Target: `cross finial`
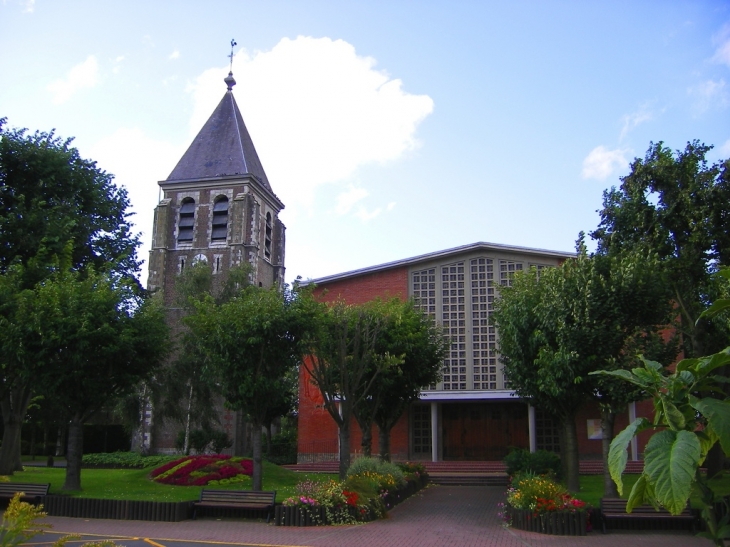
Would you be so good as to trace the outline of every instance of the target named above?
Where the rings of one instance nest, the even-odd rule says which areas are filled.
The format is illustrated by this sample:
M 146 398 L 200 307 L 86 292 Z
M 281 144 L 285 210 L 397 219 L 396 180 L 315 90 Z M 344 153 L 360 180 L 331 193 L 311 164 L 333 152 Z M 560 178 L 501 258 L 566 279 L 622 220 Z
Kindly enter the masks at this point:
M 235 39 L 231 39 L 231 43 L 230 41 L 231 47 L 231 52 L 229 56 L 230 62 L 230 66 L 229 71 L 232 72 L 232 62 L 234 54 L 233 49 L 237 44 L 235 41 Z

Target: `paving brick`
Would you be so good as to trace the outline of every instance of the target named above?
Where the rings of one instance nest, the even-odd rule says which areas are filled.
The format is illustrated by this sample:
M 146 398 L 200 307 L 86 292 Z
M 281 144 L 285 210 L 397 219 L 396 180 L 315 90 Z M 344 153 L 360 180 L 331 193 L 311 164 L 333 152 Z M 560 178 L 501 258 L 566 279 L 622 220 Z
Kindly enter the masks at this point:
M 711 543 L 705 539 L 693 537 L 689 532 L 613 532 L 604 535 L 597 530 L 584 537 L 549 536 L 501 527 L 497 512 L 497 504 L 504 499 L 503 487 L 467 487 L 433 486 L 421 491 L 392 510 L 387 519 L 356 526 L 295 528 L 269 525 L 262 521 L 219 520 L 210 518 L 174 523 L 163 523 L 132 521 L 93 520 L 52 517 L 45 519 L 58 532 L 149 538 L 162 545 L 172 540 L 227 542 L 242 545 L 321 547 L 381 547 L 614 547 L 618 545 L 625 547 L 710 547 Z M 117 544 L 124 544 L 124 539 L 118 539 Z

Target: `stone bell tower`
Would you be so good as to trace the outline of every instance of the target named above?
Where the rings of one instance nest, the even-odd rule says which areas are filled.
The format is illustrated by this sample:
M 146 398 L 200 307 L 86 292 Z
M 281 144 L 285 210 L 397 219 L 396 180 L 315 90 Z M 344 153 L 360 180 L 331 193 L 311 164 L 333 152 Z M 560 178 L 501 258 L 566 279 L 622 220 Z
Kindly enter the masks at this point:
M 175 286 L 179 275 L 186 267 L 201 261 L 207 263 L 211 269 L 215 283 L 223 280 L 232 267 L 246 263 L 251 264 L 251 283 L 263 287 L 282 286 L 284 282 L 285 228 L 278 216 L 284 205 L 274 193 L 258 156 L 231 89 L 236 83 L 231 72 L 224 81 L 228 87 L 222 99 L 166 180 L 158 182 L 164 196 L 155 209 L 152 244 L 149 261 L 148 289 L 162 292 L 170 323 L 174 331 L 181 315 L 177 307 Z M 175 445 L 172 433 L 154 429 L 153 439 L 148 431 L 140 441 L 144 448 L 164 451 Z M 220 423 L 232 439 L 236 436 L 235 414 L 225 411 Z

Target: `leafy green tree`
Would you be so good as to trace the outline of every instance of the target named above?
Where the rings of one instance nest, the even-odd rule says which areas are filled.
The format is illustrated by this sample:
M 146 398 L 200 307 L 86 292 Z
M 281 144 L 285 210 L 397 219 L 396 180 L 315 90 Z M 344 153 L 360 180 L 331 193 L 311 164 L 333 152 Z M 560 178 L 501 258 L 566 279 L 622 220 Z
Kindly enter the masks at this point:
M 575 491 L 579 489 L 578 453 L 576 414 L 587 401 L 595 397 L 601 406 L 606 432 L 610 439 L 614 414 L 642 395 L 610 382 L 598 382 L 587 376 L 593 370 L 617 368 L 631 364 L 628 350 L 637 347 L 664 349 L 656 326 L 666 324 L 671 308 L 653 258 L 637 254 L 620 258 L 588 254 L 580 239 L 576 258 L 565 262 L 559 267 L 537 271 L 533 269 L 515 277 L 511 287 L 502 287 L 495 314 L 505 375 L 518 395 L 554 416 L 560 423 L 563 472 L 569 488 Z
M 313 316 L 318 327 L 310 341 L 310 353 L 302 362 L 312 382 L 319 388 L 323 398 L 323 405 L 338 426 L 340 451 L 339 470 L 340 479 L 344 480 L 350 464 L 350 424 L 355 412 L 355 408 L 371 395 L 374 384 L 383 371 L 399 364 L 400 359 L 391 355 L 377 353 L 377 344 L 390 320 L 382 302 L 375 301 L 362 305 L 347 305 L 342 302 L 336 302 L 327 306 L 312 301 Z
M 182 425 L 184 432 L 182 451 L 189 453 L 191 431 L 196 429 L 213 430 L 219 422 L 218 408 L 222 395 L 214 379 L 209 375 L 204 374 L 205 358 L 196 338 L 179 318 L 194 313 L 196 304 L 209 297 L 217 304 L 222 304 L 235 296 L 240 289 L 250 284 L 249 275 L 251 268 L 249 264 L 232 268 L 226 276 L 213 276 L 210 266 L 206 262 L 200 261 L 185 269 L 176 280 L 177 309 L 174 315 L 177 334 L 168 364 L 147 384 L 157 420 L 172 420 Z M 137 412 L 132 415 L 137 417 L 141 414 Z M 136 418 L 137 426 L 140 419 Z
M 622 178 L 620 188 L 605 192 L 600 226 L 590 235 L 598 242 L 598 253 L 616 255 L 630 250 L 650 252 L 658 255 L 672 290 L 672 299 L 677 307 L 676 331 L 681 335 L 681 349 L 685 357 L 698 357 L 719 351 L 730 343 L 730 329 L 726 321 L 698 320 L 707 303 L 718 299 L 718 280 L 712 276 L 719 264 L 730 264 L 730 161 L 725 160 L 708 166 L 706 156 L 712 147 L 694 141 L 674 153 L 661 142 L 651 144 L 644 159 L 637 158 L 632 164 L 630 174 Z M 706 466 L 712 476 L 722 470 L 723 456 L 718 446 L 707 459 Z
M 362 433 L 363 456 L 371 456 L 371 432 L 373 423 L 378 425 L 380 455 L 382 460 L 390 461 L 390 432 L 410 404 L 419 399 L 422 387 L 437 383 L 440 379 L 442 365 L 448 345 L 441 330 L 430 317 L 421 311 L 412 300 L 404 301 L 394 299 L 385 303 L 388 311 L 389 320 L 376 343 L 375 354 L 396 356 L 401 360 L 398 365 L 385 368 L 378 373 L 369 395 L 361 400 L 354 408 L 354 414 Z
M 730 342 L 727 325 L 709 321 L 697 321 L 709 301 L 716 301 L 718 288 L 717 280 L 712 276 L 719 264 L 730 264 L 730 159 L 709 166 L 705 157 L 712 147 L 693 141 L 674 153 L 661 142 L 651 144 L 644 159 L 636 158 L 631 166 L 631 173 L 621 179 L 621 186 L 605 192 L 599 227 L 590 236 L 598 241 L 598 254 L 618 255 L 627 251 L 656 253 L 667 275 L 679 318 L 677 328 L 682 336 L 682 351 L 686 357 L 697 357 L 718 351 Z
M 212 375 L 220 385 L 228 407 L 234 410 L 240 410 L 249 417 L 253 425 L 253 490 L 262 490 L 262 427 L 266 425 L 271 406 L 279 401 L 279 393 L 286 388 L 285 374 L 297 365 L 304 352 L 303 341 L 311 323 L 311 317 L 305 313 L 307 308 L 301 305 L 299 298 L 287 297 L 278 290 L 247 286 L 227 302 L 219 304 L 210 296 L 196 303 L 195 312 L 184 319 L 206 359 L 206 372 Z
M 78 272 L 61 273 L 45 281 L 24 304 L 22 310 L 32 320 L 39 336 L 51 354 L 46 362 L 53 372 L 45 375 L 46 391 L 53 394 L 55 404 L 63 408 L 62 414 L 68 421 L 68 440 L 66 478 L 62 489 L 67 490 L 80 490 L 84 422 L 110 401 L 133 390 L 139 381 L 149 377 L 160 363 L 166 351 L 167 331 L 162 307 L 153 300 L 139 295 L 136 285 L 112 279 L 106 274 L 86 273 L 84 278 Z
M 131 234 L 128 209 L 129 201 L 125 190 L 114 185 L 112 176 L 97 168 L 94 162 L 81 158 L 77 150 L 71 146 L 71 140 L 62 140 L 53 133 L 38 132 L 31 134 L 22 129 L 6 129 L 6 118 L 0 120 L 0 272 L 1 312 L 9 324 L 16 313 L 17 299 L 12 295 L 33 289 L 52 274 L 58 256 L 67 255 L 71 268 L 80 271 L 92 266 L 98 271 L 109 271 L 117 278 L 132 279 L 139 266 L 136 255 L 138 238 Z M 4 428 L 2 445 L 0 449 L 0 474 L 11 474 L 20 464 L 20 427 L 35 386 L 41 384 L 47 369 L 44 364 L 46 348 L 41 345 L 34 332 L 28 330 L 26 339 L 17 339 L 17 346 L 0 348 L 0 399 Z M 42 352 L 38 357 L 32 356 L 33 349 Z

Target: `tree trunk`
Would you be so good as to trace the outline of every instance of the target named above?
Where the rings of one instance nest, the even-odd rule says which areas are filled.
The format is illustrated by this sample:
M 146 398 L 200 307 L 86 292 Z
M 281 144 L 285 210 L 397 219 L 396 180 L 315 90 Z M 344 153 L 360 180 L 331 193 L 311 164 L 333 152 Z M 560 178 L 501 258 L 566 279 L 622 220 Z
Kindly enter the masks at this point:
M 252 440 L 253 448 L 253 466 L 252 489 L 254 491 L 262 491 L 262 485 L 263 474 L 262 463 L 262 424 L 253 422 Z
M 577 432 L 575 421 L 575 416 L 561 418 L 561 457 L 564 474 L 564 478 L 567 488 L 573 492 L 578 492 L 580 488 L 579 461 L 578 443 Z
M 267 431 L 267 455 L 271 456 L 272 446 L 272 424 L 273 423 L 269 422 L 266 427 Z
M 619 497 L 617 487 L 610 474 L 608 463 L 608 458 L 610 446 L 614 436 L 614 428 L 616 413 L 608 410 L 601 410 L 601 417 L 602 441 L 602 451 L 604 483 L 604 497 L 615 498 Z
M 56 444 L 55 456 L 65 456 L 65 439 L 66 431 L 63 426 L 59 426 L 57 435 Z
M 244 419 L 244 415 L 242 411 L 238 410 L 236 413 L 236 425 L 235 430 L 234 453 L 235 456 L 245 456 L 248 450 L 247 433 L 247 423 Z
M 379 447 L 380 451 L 380 457 L 381 461 L 391 462 L 390 445 L 390 428 L 385 428 L 379 427 L 378 430 Z
M 192 383 L 190 385 L 188 403 L 187 408 L 185 428 L 184 438 L 183 453 L 188 456 L 189 453 L 189 441 L 190 433 L 191 413 L 193 392 L 193 388 Z
M 70 491 L 77 491 L 81 490 L 81 479 L 80 475 L 83 449 L 83 418 L 78 415 L 74 415 L 69 423 L 68 430 L 67 463 L 65 481 L 61 490 Z
M 349 420 L 345 420 L 340 424 L 339 433 L 340 440 L 339 455 L 340 459 L 339 466 L 339 480 L 345 480 L 347 472 L 350 466 L 350 437 Z
M 361 428 L 361 445 L 362 455 L 365 457 L 372 457 L 372 427 L 371 423 L 369 427 Z
M 26 386 L 6 393 L 0 400 L 0 409 L 2 416 L 4 429 L 2 443 L 0 447 L 0 475 L 11 475 L 16 471 L 23 471 L 20 454 L 20 444 L 22 423 L 31 397 L 31 389 Z

